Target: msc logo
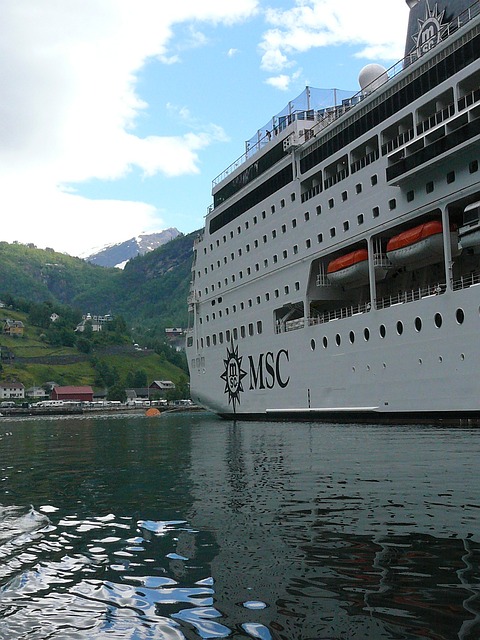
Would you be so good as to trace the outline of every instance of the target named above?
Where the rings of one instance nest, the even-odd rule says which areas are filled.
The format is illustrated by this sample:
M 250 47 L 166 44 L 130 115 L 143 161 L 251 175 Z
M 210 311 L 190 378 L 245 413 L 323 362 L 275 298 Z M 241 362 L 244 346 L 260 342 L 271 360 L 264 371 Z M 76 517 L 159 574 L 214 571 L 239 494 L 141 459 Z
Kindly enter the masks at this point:
M 240 393 L 244 392 L 243 379 L 248 376 L 249 390 L 264 389 L 273 389 L 276 385 L 283 389 L 288 385 L 290 378 L 285 372 L 289 359 L 288 349 L 281 349 L 276 353 L 272 352 L 260 353 L 256 361 L 253 356 L 248 355 L 248 372 L 242 368 L 243 356 L 239 356 L 238 347 L 232 341 L 231 346 L 227 348 L 227 356 L 224 362 L 225 369 L 221 376 L 225 383 L 225 392 L 229 397 L 229 401 L 233 406 L 233 411 L 236 412 L 236 407 L 240 402 Z
M 414 55 L 419 58 L 436 46 L 443 39 L 448 27 L 442 24 L 445 12 L 445 10 L 439 13 L 437 4 L 431 11 L 427 3 L 425 20 L 418 20 L 419 31 L 413 37 L 415 44 Z

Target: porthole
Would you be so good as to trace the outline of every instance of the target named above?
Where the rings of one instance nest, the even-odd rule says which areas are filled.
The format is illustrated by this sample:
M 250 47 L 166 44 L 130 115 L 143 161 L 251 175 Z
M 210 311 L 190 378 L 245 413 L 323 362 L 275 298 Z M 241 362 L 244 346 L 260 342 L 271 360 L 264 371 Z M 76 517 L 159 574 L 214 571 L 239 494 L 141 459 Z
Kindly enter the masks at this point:
M 434 322 L 436 327 L 439 328 L 442 326 L 443 319 L 441 314 L 440 313 L 436 313 L 434 317 Z
M 313 338 L 310 343 L 311 350 L 314 351 L 315 351 L 316 345 L 315 341 Z
M 336 334 L 335 341 L 338 347 L 339 345 L 340 347 L 341 342 L 341 338 L 340 334 Z
M 396 330 L 398 335 L 402 335 L 403 333 L 403 323 L 400 321 L 399 320 L 396 324 Z
M 364 337 L 365 341 L 368 341 L 370 336 L 370 332 L 368 328 L 365 328 L 364 331 Z
M 353 344 L 355 340 L 355 333 L 352 331 L 350 331 L 349 336 L 349 340 L 351 344 Z
M 460 354 L 460 358 L 462 362 L 463 361 L 465 360 L 465 356 L 462 352 L 462 354 Z
M 459 325 L 463 324 L 465 317 L 463 309 L 459 308 L 456 311 L 456 320 Z
M 441 356 L 440 355 L 438 359 L 439 363 L 442 363 L 443 361 L 443 357 Z
M 423 364 L 423 360 L 420 358 L 419 357 L 418 361 L 421 366 Z
M 422 321 L 420 317 L 416 317 L 414 323 L 415 328 L 417 332 L 420 332 L 422 328 Z
M 379 328 L 379 332 L 380 336 L 382 339 L 385 338 L 386 334 L 386 329 L 385 325 L 381 324 Z
M 368 371 L 372 370 L 371 369 L 370 365 L 366 365 L 366 370 Z
M 323 339 L 323 347 L 326 349 L 328 345 L 328 342 L 327 337 L 324 336 Z

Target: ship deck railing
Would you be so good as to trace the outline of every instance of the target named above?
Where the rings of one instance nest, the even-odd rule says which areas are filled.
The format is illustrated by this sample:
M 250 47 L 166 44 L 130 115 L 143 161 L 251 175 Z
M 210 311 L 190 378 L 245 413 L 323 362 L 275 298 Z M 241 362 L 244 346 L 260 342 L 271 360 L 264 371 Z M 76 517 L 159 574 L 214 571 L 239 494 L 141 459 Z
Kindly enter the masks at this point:
M 476 272 L 463 276 L 458 279 L 453 281 L 452 288 L 454 291 L 463 289 L 468 288 L 472 286 L 480 284 L 480 273 Z
M 375 88 L 370 91 L 367 87 L 342 101 L 342 104 L 320 109 L 302 109 L 295 113 L 289 113 L 278 118 L 277 126 L 272 128 L 260 130 L 257 134 L 254 144 L 248 145 L 246 152 L 235 161 L 213 180 L 212 186 L 215 187 L 229 175 L 260 150 L 273 139 L 274 135 L 281 132 L 296 119 L 312 120 L 316 121 L 312 129 L 312 136 L 331 124 L 377 89 L 378 78 L 371 85 Z M 471 6 L 445 26 L 445 34 L 439 44 L 443 44 L 445 40 L 480 14 L 480 2 L 476 0 Z M 385 76 L 387 81 L 393 78 L 418 59 L 418 54 L 415 52 L 397 62 L 388 69 Z M 435 32 L 432 37 L 432 48 L 437 46 L 438 36 Z M 428 41 L 422 44 L 427 45 Z
M 382 309 L 397 305 L 416 301 L 424 298 L 443 294 L 446 290 L 446 286 L 445 283 L 436 283 L 436 284 L 425 287 L 407 291 L 400 292 L 395 295 L 382 298 L 376 300 L 375 305 L 375 309 Z

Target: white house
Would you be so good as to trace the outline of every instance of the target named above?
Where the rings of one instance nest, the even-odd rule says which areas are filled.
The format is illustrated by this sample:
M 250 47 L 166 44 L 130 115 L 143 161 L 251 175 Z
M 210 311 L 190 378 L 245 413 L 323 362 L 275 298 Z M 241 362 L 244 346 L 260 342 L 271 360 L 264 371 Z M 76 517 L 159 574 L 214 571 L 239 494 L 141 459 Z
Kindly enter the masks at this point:
M 4 399 L 7 398 L 25 398 L 25 389 L 23 384 L 19 382 L 10 382 L 0 381 L 0 398 Z

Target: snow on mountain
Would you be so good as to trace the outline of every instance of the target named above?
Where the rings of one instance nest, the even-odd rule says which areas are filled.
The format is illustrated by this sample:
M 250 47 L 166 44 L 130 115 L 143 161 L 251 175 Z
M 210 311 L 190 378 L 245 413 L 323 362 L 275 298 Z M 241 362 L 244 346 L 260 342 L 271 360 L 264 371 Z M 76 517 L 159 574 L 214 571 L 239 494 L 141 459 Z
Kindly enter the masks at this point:
M 83 258 L 94 264 L 107 267 L 115 267 L 123 269 L 126 263 L 132 258 L 138 255 L 142 255 L 157 248 L 182 234 L 175 228 L 171 228 L 158 232 L 145 234 L 141 234 L 137 236 L 120 243 L 105 246 Z

